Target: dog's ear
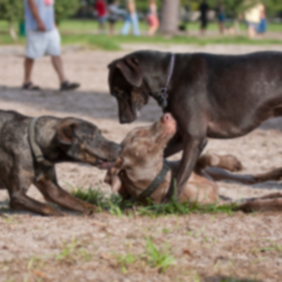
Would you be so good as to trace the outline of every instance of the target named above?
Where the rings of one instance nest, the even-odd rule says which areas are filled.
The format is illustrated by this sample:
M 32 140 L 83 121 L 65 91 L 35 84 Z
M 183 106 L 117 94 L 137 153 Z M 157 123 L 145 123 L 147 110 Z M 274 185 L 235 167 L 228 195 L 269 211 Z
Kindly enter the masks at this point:
M 120 70 L 128 82 L 132 85 L 136 87 L 140 87 L 142 83 L 142 74 L 140 68 L 138 59 L 134 57 L 129 57 L 118 61 L 115 66 Z
M 59 143 L 66 145 L 71 145 L 73 142 L 75 138 L 75 130 L 77 126 L 78 125 L 76 121 L 72 119 L 67 119 L 62 121 L 57 130 L 57 134 Z

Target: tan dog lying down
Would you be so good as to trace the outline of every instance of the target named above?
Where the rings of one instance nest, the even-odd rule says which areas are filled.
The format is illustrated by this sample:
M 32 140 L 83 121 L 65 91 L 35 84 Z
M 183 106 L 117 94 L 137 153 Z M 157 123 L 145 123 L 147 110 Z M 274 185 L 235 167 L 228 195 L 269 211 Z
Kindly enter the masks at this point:
M 145 200 L 141 197 L 146 189 L 155 181 L 158 185 L 149 197 L 157 204 L 162 203 L 169 190 L 170 184 L 172 180 L 175 176 L 180 165 L 180 162 L 167 162 L 170 168 L 158 182 L 156 179 L 163 167 L 163 152 L 165 147 L 176 131 L 176 123 L 171 114 L 166 113 L 162 118 L 151 126 L 136 128 L 128 134 L 122 143 L 122 151 L 113 168 L 109 170 L 105 181 L 111 185 L 113 191 L 118 193 L 125 199 L 133 198 L 141 202 Z M 219 202 L 218 195 L 218 187 L 214 180 L 231 180 L 247 184 L 253 184 L 270 180 L 279 180 L 282 176 L 282 169 L 273 170 L 265 174 L 255 175 L 238 175 L 227 172 L 225 169 L 232 171 L 238 170 L 242 167 L 240 162 L 232 155 L 223 156 L 213 155 L 203 155 L 198 161 L 194 172 L 191 176 L 180 199 L 182 201 L 197 202 L 200 204 L 207 204 Z M 249 199 L 237 208 L 245 211 L 260 210 L 282 210 L 282 193 L 274 193 L 261 198 Z

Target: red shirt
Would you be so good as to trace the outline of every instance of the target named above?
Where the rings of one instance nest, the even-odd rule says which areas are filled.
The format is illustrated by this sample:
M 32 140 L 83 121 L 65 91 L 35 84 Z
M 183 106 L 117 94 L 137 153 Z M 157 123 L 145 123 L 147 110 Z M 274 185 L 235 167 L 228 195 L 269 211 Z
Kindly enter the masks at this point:
M 106 5 L 104 1 L 102 0 L 98 0 L 96 3 L 95 8 L 98 13 L 98 16 L 101 17 L 106 15 Z

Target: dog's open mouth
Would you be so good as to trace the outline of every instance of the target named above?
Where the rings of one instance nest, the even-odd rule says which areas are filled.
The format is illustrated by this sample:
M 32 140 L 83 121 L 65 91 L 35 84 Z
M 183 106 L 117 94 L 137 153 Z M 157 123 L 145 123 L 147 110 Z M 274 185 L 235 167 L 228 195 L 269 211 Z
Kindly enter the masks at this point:
M 114 161 L 110 162 L 112 161 L 110 161 L 99 159 L 97 162 L 96 166 L 100 169 L 109 169 L 114 165 Z

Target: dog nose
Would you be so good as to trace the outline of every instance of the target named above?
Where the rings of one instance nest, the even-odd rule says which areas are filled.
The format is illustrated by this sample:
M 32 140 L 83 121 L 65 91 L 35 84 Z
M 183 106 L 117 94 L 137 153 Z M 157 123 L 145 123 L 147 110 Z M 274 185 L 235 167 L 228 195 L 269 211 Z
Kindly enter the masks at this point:
M 171 122 L 173 120 L 173 116 L 169 113 L 165 113 L 162 118 L 162 122 L 164 123 Z

